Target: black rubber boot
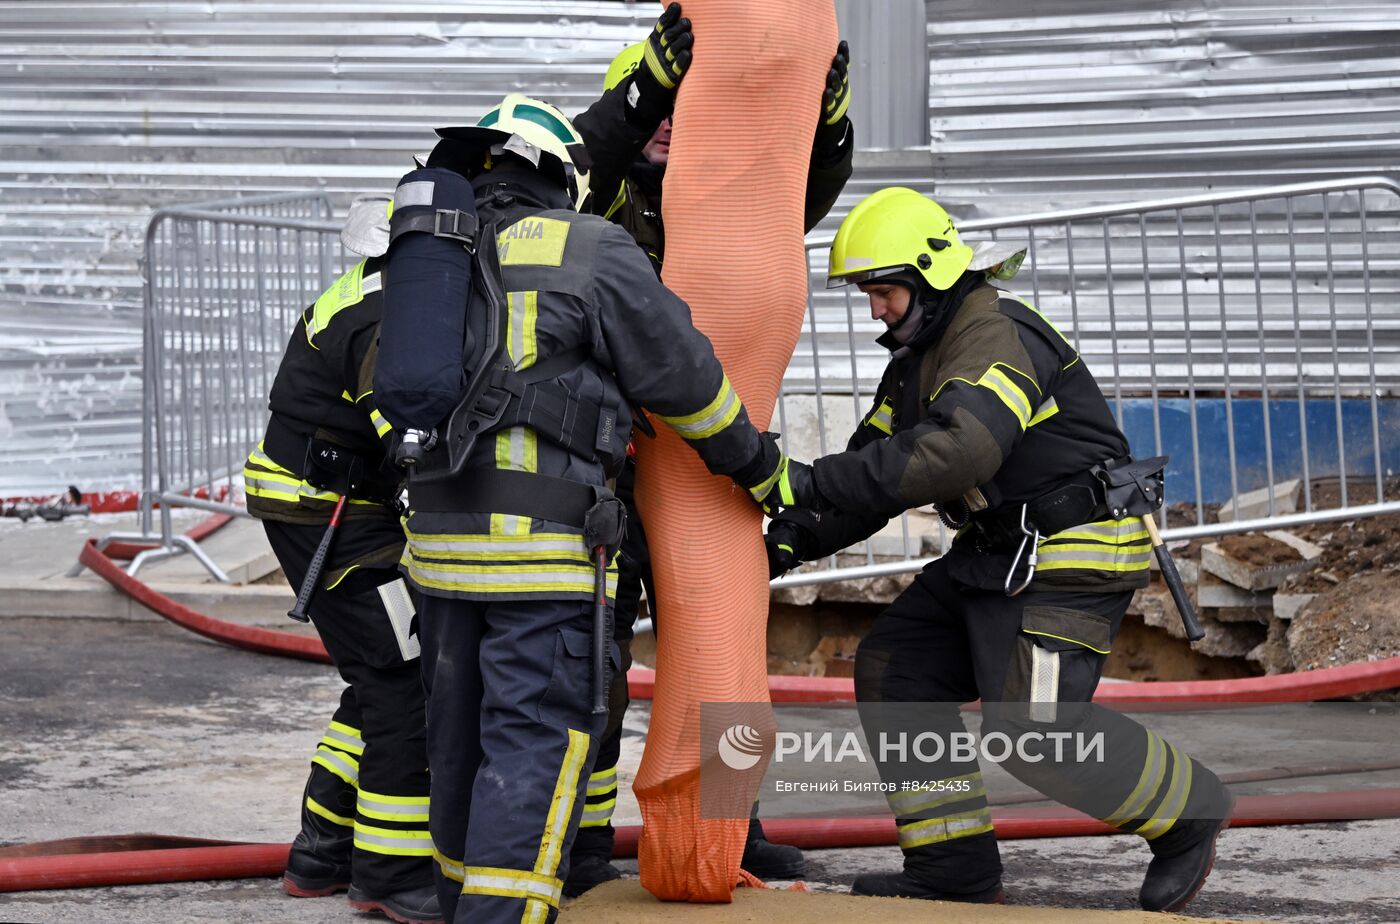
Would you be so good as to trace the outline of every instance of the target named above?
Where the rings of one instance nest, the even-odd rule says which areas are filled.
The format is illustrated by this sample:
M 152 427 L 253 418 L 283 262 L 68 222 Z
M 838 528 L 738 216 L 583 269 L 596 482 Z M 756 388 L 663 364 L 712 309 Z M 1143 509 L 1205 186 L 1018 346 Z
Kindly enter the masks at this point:
M 929 887 L 910 877 L 903 871 L 898 872 L 863 874 L 855 878 L 851 891 L 853 895 L 897 897 L 970 903 L 1003 904 L 1005 899 L 1004 889 L 1000 882 L 985 890 L 975 893 L 956 893 L 943 891 Z
M 1144 910 L 1170 912 L 1180 911 L 1199 893 L 1213 867 L 1218 836 L 1228 825 L 1235 801 L 1231 796 L 1221 818 L 1199 819 L 1180 823 L 1172 833 L 1173 841 L 1162 845 L 1152 844 L 1154 856 L 1150 863 L 1139 894 L 1140 905 Z
M 582 857 L 576 856 L 572 858 L 568 876 L 563 885 L 562 892 L 565 897 L 575 898 L 603 883 L 621 878 L 621 872 L 603 857 L 598 855 L 587 855 Z
M 323 897 L 347 890 L 350 886 L 351 869 L 348 860 L 348 844 L 345 845 L 346 862 L 334 860 L 322 853 L 313 852 L 304 830 L 296 838 L 290 851 L 282 882 L 283 892 L 294 897 Z
M 402 891 L 379 897 L 371 896 L 355 885 L 350 887 L 347 897 L 352 908 L 361 911 L 377 911 L 402 924 L 444 924 L 435 884 Z
M 750 824 L 741 864 L 742 869 L 763 880 L 799 880 L 806 874 L 805 858 L 801 850 L 794 846 L 773 844 L 767 840 L 760 821 L 755 817 L 750 819 Z

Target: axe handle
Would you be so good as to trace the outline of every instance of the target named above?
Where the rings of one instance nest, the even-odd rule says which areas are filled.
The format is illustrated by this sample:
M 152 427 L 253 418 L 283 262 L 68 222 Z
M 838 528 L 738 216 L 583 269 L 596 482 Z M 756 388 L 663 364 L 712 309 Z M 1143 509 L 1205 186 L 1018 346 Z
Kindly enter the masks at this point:
M 343 494 L 337 502 L 328 525 L 313 556 L 298 592 L 294 607 L 287 614 L 289 618 L 307 624 L 311 620 L 307 611 L 325 563 L 331 545 L 338 527 L 347 498 Z
M 1192 642 L 1202 639 L 1205 633 L 1199 622 L 1175 564 L 1159 533 L 1154 513 L 1150 512 L 1143 516 L 1157 560 L 1161 568 L 1163 576 L 1181 618 L 1187 639 Z
M 606 591 L 607 587 L 607 568 L 606 546 L 599 545 L 594 549 L 595 567 L 595 600 L 592 644 L 592 714 L 603 715 L 608 713 L 611 680 L 608 659 L 608 650 L 612 635 L 608 619 Z

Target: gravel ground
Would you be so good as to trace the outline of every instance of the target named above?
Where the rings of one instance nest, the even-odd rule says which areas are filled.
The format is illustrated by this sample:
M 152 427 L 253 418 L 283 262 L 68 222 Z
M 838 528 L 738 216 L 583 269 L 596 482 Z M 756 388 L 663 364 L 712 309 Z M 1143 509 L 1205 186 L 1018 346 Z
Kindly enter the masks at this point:
M 286 842 L 292 836 L 307 759 L 339 695 L 340 682 L 328 668 L 224 649 L 164 624 L 92 620 L 3 619 L 0 627 L 0 741 L 0 837 L 5 845 L 74 836 L 142 831 L 241 840 Z M 1300 922 L 1400 923 L 1400 820 L 1234 830 L 1222 837 L 1216 872 L 1190 912 L 1209 917 Z M 377 920 L 352 911 L 340 899 L 294 900 L 282 896 L 274 880 L 243 880 L 0 895 L 0 920 L 23 922 L 115 920 L 134 922 L 317 922 Z M 1009 900 L 1015 904 L 1112 910 L 1132 908 L 1148 852 L 1132 838 L 1074 838 L 1007 842 L 1002 846 Z M 809 883 L 817 890 L 844 890 L 859 872 L 896 867 L 899 853 L 893 847 L 809 852 Z M 622 776 L 635 769 L 646 713 L 639 707 L 630 718 Z M 620 807 L 619 823 L 636 822 L 635 805 Z M 619 864 L 630 875 L 636 875 L 635 861 Z

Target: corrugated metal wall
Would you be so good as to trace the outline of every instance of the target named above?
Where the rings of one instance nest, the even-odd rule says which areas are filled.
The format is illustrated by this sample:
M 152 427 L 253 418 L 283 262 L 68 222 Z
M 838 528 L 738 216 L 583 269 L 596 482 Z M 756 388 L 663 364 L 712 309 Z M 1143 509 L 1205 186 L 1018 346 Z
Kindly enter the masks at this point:
M 0 0 L 0 315 L 0 495 L 50 490 L 71 479 L 87 487 L 135 487 L 139 470 L 140 282 L 137 263 L 145 221 L 152 207 L 237 193 L 316 187 L 343 203 L 351 192 L 383 188 L 429 140 L 423 127 L 472 118 L 508 88 L 538 93 L 575 112 L 590 100 L 611 54 L 642 33 L 658 8 L 649 2 L 286 0 Z M 927 4 L 932 159 L 912 152 L 865 159 L 835 214 L 881 184 L 938 182 L 940 198 L 961 218 L 1037 210 L 1064 203 L 1111 202 L 1161 192 L 1396 169 L 1400 151 L 1397 28 L 1393 4 L 1220 3 L 1209 0 L 1103 3 L 1080 0 L 934 0 Z M 900 135 L 899 112 L 878 107 L 865 114 L 872 140 Z M 890 49 L 856 47 L 857 76 L 862 66 Z
M 1064 205 L 1117 202 L 1179 192 L 1228 189 L 1354 174 L 1395 172 L 1400 164 L 1400 8 L 1395 2 L 1262 0 L 931 0 L 927 3 L 931 138 L 941 199 L 956 206 L 963 219 L 1043 210 Z

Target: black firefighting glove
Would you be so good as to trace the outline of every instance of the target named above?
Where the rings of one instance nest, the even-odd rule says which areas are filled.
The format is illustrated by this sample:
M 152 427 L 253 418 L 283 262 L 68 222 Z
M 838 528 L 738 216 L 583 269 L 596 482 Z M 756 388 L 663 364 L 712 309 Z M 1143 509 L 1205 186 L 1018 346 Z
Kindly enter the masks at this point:
M 781 576 L 801 564 L 800 552 L 803 542 L 802 529 L 793 522 L 784 520 L 775 520 L 769 526 L 764 538 L 769 570 L 770 580 Z
M 678 86 L 691 62 L 693 39 L 690 19 L 681 17 L 681 4 L 672 2 L 657 21 L 647 40 L 642 60 L 632 75 L 627 94 L 626 119 L 636 128 L 652 131 L 672 114 Z
M 765 475 L 761 481 L 745 485 L 754 499 L 767 514 L 771 516 L 788 507 L 803 507 L 816 510 L 828 508 L 829 504 L 817 488 L 812 468 L 807 464 L 788 458 L 778 446 L 778 434 L 769 432 L 762 434 L 764 438 L 763 458 Z
M 843 40 L 839 44 L 827 77 L 822 102 L 822 109 L 817 130 L 816 150 L 825 151 L 841 146 L 850 130 L 850 122 L 847 116 L 850 100 L 849 63 L 849 44 Z

